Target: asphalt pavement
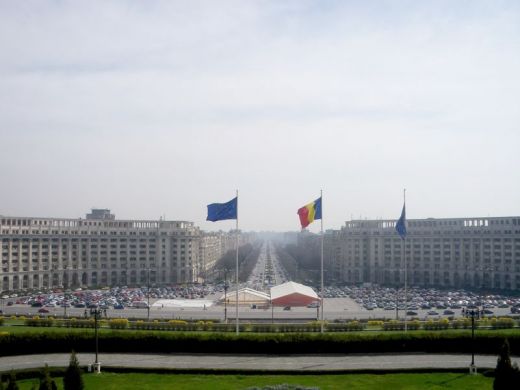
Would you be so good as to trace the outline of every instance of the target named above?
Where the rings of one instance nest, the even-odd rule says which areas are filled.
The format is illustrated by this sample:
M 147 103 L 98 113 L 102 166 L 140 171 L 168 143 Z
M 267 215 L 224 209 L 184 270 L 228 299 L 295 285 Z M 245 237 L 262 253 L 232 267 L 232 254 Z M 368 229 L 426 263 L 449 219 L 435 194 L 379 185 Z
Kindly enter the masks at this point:
M 216 354 L 203 355 L 195 354 L 108 354 L 100 353 L 99 358 L 102 367 L 154 368 L 175 369 L 204 369 L 237 370 L 307 371 L 374 370 L 432 369 L 459 369 L 468 368 L 471 360 L 471 355 L 451 354 L 362 354 L 338 355 L 238 355 Z M 40 368 L 46 363 L 51 367 L 64 367 L 69 364 L 70 354 L 39 354 L 32 355 L 0 357 L 0 371 L 7 371 L 15 369 Z M 497 356 L 493 355 L 475 355 L 475 362 L 478 370 L 491 369 L 496 368 Z M 94 354 L 88 353 L 79 353 L 78 357 L 80 364 L 85 366 L 94 362 L 95 358 Z M 520 364 L 520 357 L 513 357 L 512 360 Z

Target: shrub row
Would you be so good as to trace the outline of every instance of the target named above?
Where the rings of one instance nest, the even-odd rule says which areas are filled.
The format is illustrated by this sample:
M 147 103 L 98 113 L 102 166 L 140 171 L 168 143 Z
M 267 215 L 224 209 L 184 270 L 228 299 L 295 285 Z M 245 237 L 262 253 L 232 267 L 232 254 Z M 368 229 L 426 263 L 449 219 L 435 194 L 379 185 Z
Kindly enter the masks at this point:
M 57 325 L 69 328 L 94 328 L 95 324 L 95 320 L 93 319 L 81 319 L 71 318 L 73 319 L 69 319 L 61 320 L 56 322 Z M 98 327 L 102 325 L 102 324 L 99 320 L 98 323 Z
M 199 331 L 234 332 L 236 327 L 234 323 L 215 323 L 211 321 L 205 321 L 189 322 L 181 320 L 159 321 L 160 320 L 148 321 L 139 320 L 130 322 L 126 319 L 114 319 L 110 320 L 100 320 L 97 326 L 107 326 L 113 329 L 154 330 L 175 331 Z M 319 320 L 306 323 L 290 324 L 239 324 L 240 332 L 247 332 L 262 333 L 269 332 L 276 333 L 319 332 L 321 328 Z M 397 331 L 404 330 L 405 326 L 404 322 L 399 320 L 361 322 L 356 320 L 339 323 L 324 323 L 324 328 L 329 332 L 338 332 L 361 331 L 369 327 L 379 327 L 386 331 Z M 417 320 L 407 321 L 407 330 L 445 330 L 449 328 L 460 329 L 467 329 L 471 327 L 471 320 L 467 318 L 457 319 L 450 322 L 447 318 L 436 320 L 429 320 L 422 322 Z M 34 327 L 38 326 L 45 327 L 54 326 L 72 328 L 94 328 L 94 319 L 54 319 L 50 317 L 41 318 L 36 316 L 32 318 L 25 319 L 25 324 Z M 487 327 L 495 329 L 506 329 L 515 327 L 515 321 L 507 316 L 498 318 L 482 319 L 476 322 L 476 327 Z
M 177 320 L 173 320 L 166 322 L 157 321 L 147 322 L 140 320 L 134 322 L 130 322 L 129 325 L 130 329 L 159 330 L 166 330 L 189 331 L 204 331 L 213 330 L 213 322 L 209 321 L 204 321 L 190 322 Z
M 467 318 L 463 318 L 459 319 L 453 320 L 451 324 L 454 329 L 460 329 L 458 328 L 466 329 L 471 328 L 471 319 Z
M 38 316 L 33 316 L 35 317 L 25 319 L 25 325 L 35 327 L 47 327 L 54 326 L 58 327 L 75 328 L 94 328 L 95 324 L 94 319 L 78 319 L 74 318 L 68 319 L 55 319 L 52 317 L 47 317 L 41 318 Z M 107 321 L 98 321 L 98 327 L 104 326 Z
M 128 327 L 129 321 L 126 319 L 112 319 L 108 321 L 108 324 L 111 329 L 125 329 Z
M 0 317 L 0 325 L 1 327 L 4 323 L 4 319 L 1 315 Z
M 508 328 L 513 328 L 515 324 L 514 320 L 512 318 L 506 317 L 500 317 L 498 318 L 492 318 L 491 321 L 491 327 L 495 328 L 499 328 L 503 329 Z
M 360 331 L 365 329 L 366 327 L 366 323 L 364 323 L 357 321 L 351 321 L 341 324 L 325 324 L 326 330 L 330 332 L 339 332 Z
M 405 329 L 405 325 L 404 321 L 392 320 L 385 322 L 382 324 L 383 330 L 403 330 Z M 409 330 L 416 330 L 420 329 L 421 325 L 421 322 L 417 320 L 411 320 L 413 321 L 408 321 L 406 324 L 406 328 Z
M 42 318 L 37 317 L 39 316 L 34 316 L 36 317 L 26 319 L 25 321 L 25 325 L 34 327 L 39 326 L 49 327 L 54 325 L 54 320 L 52 317 Z
M 415 352 L 434 353 L 470 353 L 472 344 L 471 331 L 459 332 L 430 332 L 426 331 L 402 333 L 327 333 L 323 334 L 301 333 L 254 334 L 245 333 L 238 336 L 231 333 L 204 333 L 124 331 L 99 332 L 99 347 L 101 353 L 126 352 L 179 353 L 215 353 L 280 354 L 317 353 L 383 353 L 394 352 L 411 353 Z M 90 329 L 82 332 L 67 332 L 51 331 L 39 333 L 31 332 L 20 332 L 0 336 L 0 354 L 7 355 L 58 352 L 68 352 L 72 349 L 78 352 L 92 352 L 95 347 L 93 333 Z M 505 336 L 499 332 L 479 332 L 475 337 L 475 353 L 496 354 Z M 510 331 L 507 334 L 513 355 L 520 352 L 520 335 Z
M 413 320 L 406 323 L 409 330 L 425 329 L 423 330 L 445 330 L 450 328 L 457 329 L 467 329 L 471 328 L 471 319 L 465 318 L 457 319 L 450 322 L 446 317 L 442 319 L 436 320 L 431 319 L 423 322 L 417 320 Z M 512 318 L 506 317 L 501 317 L 499 318 L 493 318 L 489 319 L 487 318 L 476 321 L 475 326 L 478 327 L 498 329 L 507 329 L 515 327 L 515 322 Z M 381 326 L 383 330 L 404 330 L 404 321 L 391 320 L 386 322 L 381 322 Z
M 444 318 L 445 319 L 435 320 L 431 320 L 431 319 L 425 322 L 424 321 L 423 328 L 426 330 L 445 330 L 449 328 L 450 324 L 449 320 Z

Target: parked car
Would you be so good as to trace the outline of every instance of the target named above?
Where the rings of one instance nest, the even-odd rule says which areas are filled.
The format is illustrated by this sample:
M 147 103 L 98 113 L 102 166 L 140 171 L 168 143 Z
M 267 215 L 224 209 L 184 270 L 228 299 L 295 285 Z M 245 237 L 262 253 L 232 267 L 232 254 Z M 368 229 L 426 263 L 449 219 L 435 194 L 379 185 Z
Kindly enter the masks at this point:
M 455 313 L 454 311 L 447 309 L 449 310 L 444 310 L 443 314 L 446 315 L 454 315 Z
M 416 316 L 417 314 L 417 312 L 410 310 L 406 312 L 406 315 L 411 316 Z
M 435 311 L 431 310 L 432 311 L 428 311 L 427 314 L 430 315 L 434 316 L 435 315 L 439 315 L 439 313 Z
M 39 309 L 38 312 L 39 313 L 49 313 L 49 310 L 45 308 L 44 309 L 43 307 Z
M 119 310 L 124 309 L 124 305 L 120 304 L 116 304 L 115 306 L 114 304 L 114 309 Z

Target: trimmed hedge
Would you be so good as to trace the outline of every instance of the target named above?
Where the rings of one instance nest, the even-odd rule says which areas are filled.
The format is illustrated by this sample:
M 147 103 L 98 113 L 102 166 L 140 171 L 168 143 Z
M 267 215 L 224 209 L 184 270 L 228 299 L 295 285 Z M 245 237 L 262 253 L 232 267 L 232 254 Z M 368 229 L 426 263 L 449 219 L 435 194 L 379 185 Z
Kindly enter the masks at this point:
M 411 353 L 415 352 L 436 353 L 470 353 L 472 344 L 470 331 L 444 333 L 423 331 L 403 333 L 328 333 L 323 334 L 301 333 L 242 334 L 238 336 L 231 333 L 196 333 L 105 330 L 99 333 L 99 345 L 101 353 L 119 352 L 187 353 L 281 354 L 322 353 L 383 353 L 394 352 Z M 26 332 L 4 335 L 0 339 L 0 355 L 47 353 L 51 351 L 68 353 L 72 349 L 78 352 L 92 352 L 95 346 L 93 330 L 86 330 L 77 332 L 49 331 L 40 333 Z M 520 352 L 520 332 L 492 332 L 484 331 L 475 335 L 475 352 L 479 353 L 496 354 L 506 334 L 513 354 Z
M 467 318 L 462 318 L 452 321 L 452 327 L 455 329 L 457 329 L 461 328 L 466 329 L 471 328 L 471 319 Z
M 69 328 L 94 328 L 95 324 L 95 320 L 93 319 L 82 319 L 70 318 L 72 319 L 68 319 L 61 321 L 60 320 L 61 326 Z M 100 327 L 100 321 L 98 321 L 98 327 Z
M 391 321 L 384 322 L 383 325 L 383 330 L 404 330 L 404 322 L 396 320 L 389 320 Z
M 183 331 L 234 332 L 236 328 L 235 322 L 221 323 L 210 321 L 192 321 L 176 320 L 164 321 L 156 320 L 150 321 L 138 320 L 130 321 L 126 319 L 98 320 L 98 327 L 107 327 L 111 329 L 151 330 L 164 331 Z M 312 321 L 305 323 L 278 323 L 274 324 L 266 323 L 255 324 L 247 323 L 240 323 L 240 332 L 265 333 L 297 333 L 320 332 L 321 326 L 321 321 Z M 324 329 L 328 332 L 343 332 L 362 331 L 368 328 L 379 328 L 386 331 L 403 331 L 406 323 L 398 320 L 380 321 L 360 321 L 354 320 L 346 322 L 324 322 Z M 87 318 L 55 319 L 51 317 L 42 317 L 36 316 L 28 319 L 24 317 L 25 325 L 35 327 L 51 327 L 49 326 L 72 328 L 94 328 L 95 319 Z M 458 329 L 467 329 L 471 327 L 471 320 L 467 318 L 462 318 L 450 321 L 446 317 L 438 320 L 430 319 L 426 321 L 412 320 L 407 322 L 407 330 L 414 330 L 422 329 L 431 331 L 435 330 Z M 475 324 L 477 328 L 507 329 L 515 327 L 516 322 L 513 318 L 507 317 L 493 318 L 478 319 Z
M 111 329 L 125 329 L 128 327 L 129 321 L 126 319 L 112 319 L 108 321 L 108 324 Z
M 502 329 L 513 328 L 514 326 L 514 321 L 512 318 L 506 317 L 500 317 L 498 318 L 492 318 L 491 321 L 491 327 L 495 329 Z
M 40 316 L 34 316 L 36 317 L 29 318 L 25 320 L 25 325 L 35 327 L 41 326 L 48 327 L 52 326 L 54 324 L 54 320 L 52 317 L 42 318 L 38 317 Z
M 0 316 L 0 325 L 1 327 L 4 323 L 4 317 Z
M 423 324 L 423 328 L 426 330 L 444 330 L 448 329 L 450 324 L 449 320 L 444 318 L 445 319 L 435 320 L 431 320 L 431 319 L 427 321 Z

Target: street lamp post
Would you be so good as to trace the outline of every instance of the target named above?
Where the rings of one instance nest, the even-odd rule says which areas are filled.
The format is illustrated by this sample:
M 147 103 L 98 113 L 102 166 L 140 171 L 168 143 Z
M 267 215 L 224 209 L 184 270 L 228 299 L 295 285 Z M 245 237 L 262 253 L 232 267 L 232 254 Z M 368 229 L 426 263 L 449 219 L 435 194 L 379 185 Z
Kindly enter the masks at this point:
M 272 300 L 272 296 L 270 292 L 271 313 L 271 324 L 274 324 L 274 306 Z M 317 321 L 318 319 L 320 317 L 317 317 Z
M 64 299 L 68 297 L 66 296 L 68 295 L 64 294 L 64 298 L 63 303 L 64 313 L 63 317 L 66 318 L 67 316 L 66 310 L 67 306 L 66 306 L 68 301 L 67 301 Z
M 149 323 L 150 319 L 150 268 L 148 268 L 147 271 L 148 271 L 147 284 L 147 320 Z
M 224 320 L 226 324 L 227 322 L 227 298 L 228 300 L 227 293 L 227 287 L 228 289 L 227 280 L 227 268 L 225 268 L 224 271 L 224 276 L 225 280 L 224 287 Z
M 101 314 L 101 310 L 98 308 L 91 308 L 90 311 L 90 316 L 94 315 L 95 335 L 95 356 L 94 369 L 96 373 L 100 373 L 101 365 L 98 359 L 99 344 L 98 341 L 98 321 L 100 318 Z
M 466 317 L 470 317 L 471 318 L 472 340 L 472 356 L 471 363 L 469 368 L 470 374 L 475 374 L 477 373 L 477 369 L 475 365 L 474 354 L 474 344 L 475 322 L 475 318 L 479 319 L 480 317 L 480 312 L 478 308 L 474 309 L 466 310 L 465 315 Z
M 395 297 L 395 312 L 396 320 L 399 320 L 399 286 L 396 286 Z

